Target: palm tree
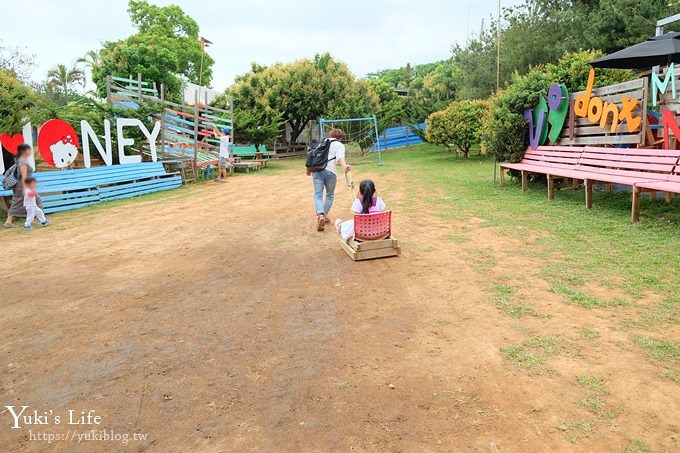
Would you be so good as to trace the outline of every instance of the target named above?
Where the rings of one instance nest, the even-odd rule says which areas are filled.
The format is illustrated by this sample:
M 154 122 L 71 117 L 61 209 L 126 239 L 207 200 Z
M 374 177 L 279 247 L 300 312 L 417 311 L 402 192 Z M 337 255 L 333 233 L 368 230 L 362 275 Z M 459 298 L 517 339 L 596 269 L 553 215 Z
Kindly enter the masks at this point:
M 49 70 L 47 75 L 48 79 L 47 83 L 52 87 L 60 87 L 63 92 L 65 100 L 68 101 L 68 90 L 74 85 L 78 84 L 84 87 L 85 83 L 85 74 L 83 70 L 75 66 L 67 69 L 67 65 L 59 64 Z
M 99 52 L 95 50 L 89 50 L 84 56 L 77 59 L 76 63 L 82 63 L 86 68 L 93 69 L 99 62 Z

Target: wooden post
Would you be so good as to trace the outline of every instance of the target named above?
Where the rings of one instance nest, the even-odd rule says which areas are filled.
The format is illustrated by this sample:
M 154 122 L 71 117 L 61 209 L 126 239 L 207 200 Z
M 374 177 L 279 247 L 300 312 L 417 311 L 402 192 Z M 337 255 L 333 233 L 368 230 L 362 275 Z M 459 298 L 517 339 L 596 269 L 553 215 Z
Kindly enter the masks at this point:
M 137 74 L 138 92 L 138 98 L 141 103 L 142 101 L 142 78 L 141 73 L 139 73 Z
M 504 185 L 505 181 L 505 172 L 503 168 L 500 168 L 500 184 L 501 186 Z
M 165 151 L 165 123 L 164 119 L 165 113 L 164 85 L 162 82 L 160 85 L 160 100 L 161 106 L 160 119 L 161 129 L 160 134 L 161 148 L 161 152 L 164 153 Z
M 579 186 L 579 180 L 575 178 L 573 178 L 572 181 L 572 186 L 573 190 L 578 190 Z
M 665 191 L 665 199 L 666 203 L 671 203 L 672 201 L 672 193 L 667 191 L 666 193 Z
M 593 184 L 592 180 L 587 179 L 585 180 L 584 181 L 585 190 L 586 204 L 586 208 L 588 209 L 592 209 L 593 205 L 592 200 Z
M 194 147 L 193 166 L 194 178 L 197 179 L 197 166 L 198 144 L 198 124 L 199 118 L 198 104 L 199 100 L 198 91 L 195 91 L 194 117 Z
M 650 196 L 650 200 L 653 201 L 657 200 L 657 191 L 651 191 L 649 192 Z
M 107 75 L 106 80 L 106 95 L 107 103 L 112 106 L 112 99 L 111 80 L 112 80 L 110 75 Z
M 555 185 L 554 178 L 552 175 L 547 175 L 548 185 L 548 199 L 552 201 L 554 198 Z
M 229 113 L 231 121 L 231 142 L 234 146 L 234 150 L 235 148 L 235 135 L 234 131 L 235 131 L 234 109 L 234 100 L 233 96 L 228 96 L 229 108 Z
M 639 220 L 640 212 L 640 188 L 636 186 L 633 186 L 632 199 L 632 208 L 631 217 L 633 223 L 639 223 L 640 219 Z
M 525 192 L 528 191 L 528 172 L 524 171 L 521 171 L 522 186 L 522 190 Z

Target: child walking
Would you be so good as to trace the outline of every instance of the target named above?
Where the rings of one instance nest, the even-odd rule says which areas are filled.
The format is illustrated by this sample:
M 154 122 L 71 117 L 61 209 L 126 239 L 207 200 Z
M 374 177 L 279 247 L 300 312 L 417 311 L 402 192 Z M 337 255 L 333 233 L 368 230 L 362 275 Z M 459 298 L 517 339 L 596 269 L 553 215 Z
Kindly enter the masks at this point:
M 373 180 L 364 180 L 360 183 L 358 196 L 354 201 L 351 208 L 354 213 L 361 214 L 378 213 L 387 210 L 386 206 L 383 200 L 375 194 L 377 193 Z M 339 233 L 344 241 L 348 241 L 354 238 L 354 219 L 342 221 L 338 218 L 335 223 L 337 232 Z
M 48 226 L 50 223 L 46 218 L 42 209 L 37 204 L 36 199 L 37 193 L 36 189 L 37 181 L 34 177 L 27 177 L 24 181 L 24 198 L 23 203 L 27 213 L 24 228 L 25 231 L 31 231 L 34 218 L 37 218 L 42 226 Z

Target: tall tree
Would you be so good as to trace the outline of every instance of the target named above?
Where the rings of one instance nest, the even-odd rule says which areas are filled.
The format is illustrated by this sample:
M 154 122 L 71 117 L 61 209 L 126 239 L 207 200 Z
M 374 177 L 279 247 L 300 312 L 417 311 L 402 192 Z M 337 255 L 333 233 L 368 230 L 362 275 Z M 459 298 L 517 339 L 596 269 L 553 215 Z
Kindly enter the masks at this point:
M 83 56 L 77 59 L 77 63 L 81 63 L 87 68 L 92 69 L 96 67 L 99 63 L 99 58 L 100 58 L 98 50 L 90 50 Z
M 377 98 L 368 88 L 367 84 L 358 84 L 346 64 L 334 60 L 328 53 L 314 56 L 314 59 L 305 59 L 286 64 L 277 64 L 270 67 L 265 67 L 254 64 L 250 72 L 237 78 L 235 85 L 230 90 L 238 109 L 253 110 L 265 107 L 280 113 L 282 118 L 291 128 L 291 141 L 295 142 L 309 122 L 323 116 L 331 115 L 344 117 L 371 114 L 377 107 Z
M 215 61 L 207 53 L 203 53 L 200 43 L 199 28 L 197 22 L 176 5 L 162 6 L 151 5 L 145 0 L 130 0 L 128 10 L 133 25 L 138 32 L 123 40 L 105 43 L 99 54 L 99 62 L 93 69 L 93 80 L 97 84 L 100 95 L 105 93 L 107 75 L 126 76 L 141 73 L 144 80 L 164 84 L 168 96 L 176 99 L 180 97 L 184 81 L 198 83 L 200 78 L 203 84 L 209 85 L 212 78 L 212 67 Z M 202 77 L 200 75 L 203 56 Z
M 48 79 L 48 85 L 60 88 L 65 101 L 68 102 L 69 92 L 75 85 L 79 85 L 84 86 L 85 82 L 85 75 L 83 70 L 75 66 L 69 68 L 65 65 L 59 64 L 48 71 L 47 75 Z

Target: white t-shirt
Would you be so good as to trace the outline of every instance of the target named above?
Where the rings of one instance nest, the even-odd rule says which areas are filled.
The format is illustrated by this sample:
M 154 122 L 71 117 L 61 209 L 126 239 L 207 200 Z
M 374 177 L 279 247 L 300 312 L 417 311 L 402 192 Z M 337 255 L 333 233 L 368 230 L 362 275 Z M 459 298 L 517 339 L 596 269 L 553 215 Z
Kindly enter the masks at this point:
M 383 200 L 379 197 L 374 197 L 372 206 L 369 209 L 369 213 L 375 213 L 382 212 L 386 210 L 386 206 Z M 358 198 L 354 200 L 351 210 L 356 213 L 361 214 L 363 210 L 362 201 Z
M 337 175 L 337 161 L 345 158 L 345 146 L 340 142 L 334 139 L 331 139 L 332 141 L 329 152 L 328 157 L 329 160 L 325 169 Z
M 220 149 L 219 154 L 220 158 L 228 158 L 229 156 L 230 135 L 224 134 L 220 137 Z

